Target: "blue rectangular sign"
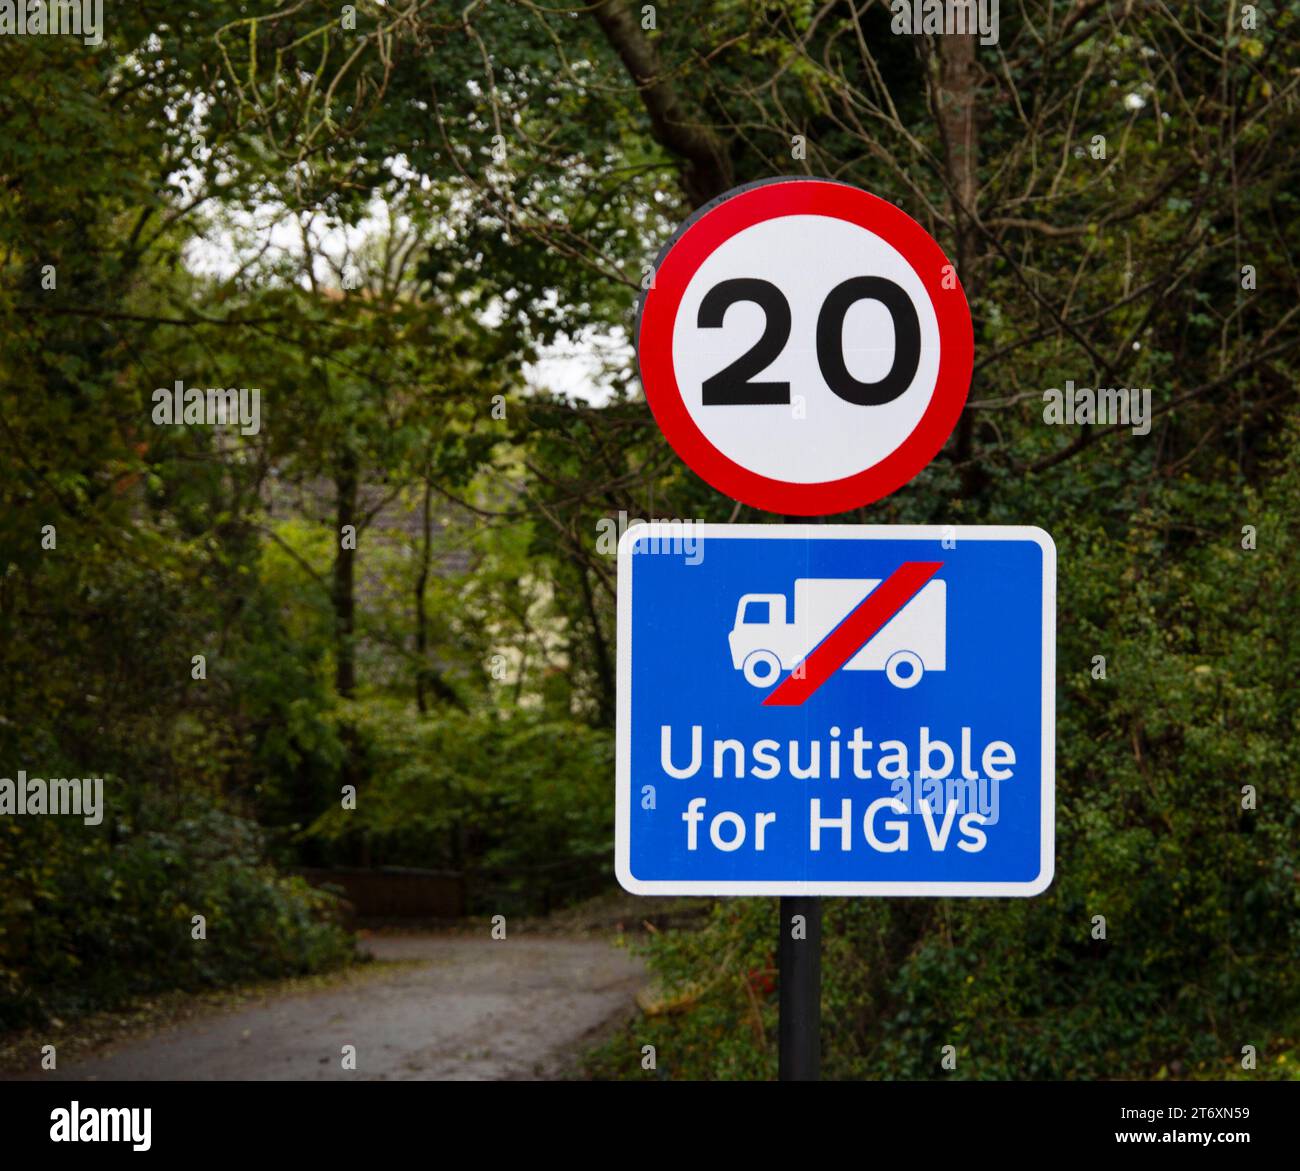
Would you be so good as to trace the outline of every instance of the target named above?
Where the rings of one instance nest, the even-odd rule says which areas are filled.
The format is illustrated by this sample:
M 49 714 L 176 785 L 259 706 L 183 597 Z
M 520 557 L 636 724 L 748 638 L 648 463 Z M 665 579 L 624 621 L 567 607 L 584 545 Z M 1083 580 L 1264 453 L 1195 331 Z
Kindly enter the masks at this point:
M 1032 527 L 937 526 L 725 525 L 668 522 L 630 527 L 619 543 L 616 871 L 623 888 L 638 894 L 1024 896 L 1040 893 L 1052 882 L 1054 857 L 1055 547 L 1047 533 Z

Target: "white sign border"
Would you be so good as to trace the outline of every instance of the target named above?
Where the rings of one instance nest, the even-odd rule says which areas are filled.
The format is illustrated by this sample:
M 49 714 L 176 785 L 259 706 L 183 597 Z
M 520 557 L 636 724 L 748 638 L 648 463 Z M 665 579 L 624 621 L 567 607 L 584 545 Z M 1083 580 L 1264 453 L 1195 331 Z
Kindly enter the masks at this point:
M 636 895 L 760 896 L 1031 897 L 1050 887 L 1055 871 L 1055 701 L 1056 547 L 1049 533 L 1035 526 L 744 524 L 700 524 L 685 522 L 645 522 L 630 526 L 619 540 L 617 558 L 617 657 L 615 873 L 622 888 Z M 630 872 L 632 591 L 631 557 L 634 542 L 641 537 L 663 540 L 687 538 L 707 541 L 732 538 L 790 539 L 1013 540 L 1031 540 L 1043 551 L 1042 646 L 1041 854 L 1039 875 L 1027 882 L 924 882 L 639 880 Z

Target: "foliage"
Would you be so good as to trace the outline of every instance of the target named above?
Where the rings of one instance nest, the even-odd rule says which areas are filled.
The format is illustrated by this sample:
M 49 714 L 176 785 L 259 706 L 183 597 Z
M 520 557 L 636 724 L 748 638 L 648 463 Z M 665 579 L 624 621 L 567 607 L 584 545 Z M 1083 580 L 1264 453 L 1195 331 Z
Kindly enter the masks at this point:
M 352 28 L 334 4 L 141 3 L 115 8 L 98 51 L 70 37 L 0 37 L 0 686 L 0 773 L 106 777 L 105 825 L 34 817 L 0 822 L 0 941 L 5 1024 L 156 989 L 328 966 L 346 951 L 323 902 L 279 872 L 307 862 L 441 866 L 468 873 L 473 905 L 541 910 L 608 882 L 615 644 L 613 564 L 599 534 L 619 517 L 768 520 L 718 497 L 674 457 L 645 408 L 629 353 L 636 296 L 660 247 L 686 216 L 733 185 L 778 174 L 827 174 L 905 206 L 954 258 L 974 314 L 977 364 L 968 410 L 945 452 L 901 492 L 843 521 L 1043 524 L 1060 550 L 1057 882 L 1033 902 L 826 902 L 826 1071 L 833 1076 L 935 1077 L 939 1046 L 957 1047 L 957 1077 L 1102 1077 L 1220 1072 L 1244 1043 L 1276 1051 L 1297 1028 L 1296 785 L 1287 757 L 1300 729 L 1295 552 L 1285 537 L 1300 502 L 1296 449 L 1297 4 L 1275 4 L 1247 31 L 1201 3 L 1003 5 L 999 45 L 890 35 L 888 5 L 698 0 L 659 8 L 657 25 L 615 0 L 572 12 L 525 2 L 357 4 Z M 704 931 L 657 935 L 651 958 L 690 1007 L 640 1023 L 667 1076 L 761 1076 L 774 1070 L 773 905 L 720 903 Z M 1153 387 L 1151 433 L 1044 426 L 1041 393 L 1066 384 Z M 261 390 L 261 430 L 154 423 L 151 396 L 176 382 Z M 546 386 L 552 346 L 605 355 L 577 396 Z M 605 1055 L 604 1071 L 642 1077 L 631 1046 Z M 208 914 L 209 939 L 192 947 L 188 921 Z
M 467 871 L 473 910 L 538 912 L 601 888 L 612 865 L 612 740 L 608 733 L 534 711 L 451 712 L 415 722 L 403 705 L 379 699 L 359 706 L 353 714 L 362 765 L 355 812 L 336 806 L 314 821 L 307 836 L 328 844 L 327 857 L 354 863 L 363 852 L 373 865 L 411 865 Z
M 134 818 L 113 817 L 93 829 L 59 819 L 5 820 L 0 836 L 0 1028 L 13 1028 L 171 988 L 195 989 L 246 980 L 317 972 L 349 962 L 352 940 L 335 922 L 335 900 L 298 880 L 277 874 L 266 861 L 257 825 L 189 795 L 184 801 L 151 798 Z M 192 916 L 204 916 L 206 937 L 195 943 Z

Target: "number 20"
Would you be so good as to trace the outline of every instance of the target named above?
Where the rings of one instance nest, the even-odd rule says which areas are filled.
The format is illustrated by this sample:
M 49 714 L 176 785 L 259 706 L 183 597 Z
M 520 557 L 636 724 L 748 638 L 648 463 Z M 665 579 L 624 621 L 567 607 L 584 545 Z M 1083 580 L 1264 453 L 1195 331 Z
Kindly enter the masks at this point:
M 908 294 L 897 283 L 878 276 L 859 276 L 844 281 L 831 291 L 821 307 L 816 328 L 816 354 L 821 375 L 834 394 L 855 405 L 878 406 L 895 400 L 908 388 L 918 370 L 920 355 L 920 330 L 916 310 Z M 742 405 L 789 404 L 790 383 L 749 381 L 779 357 L 791 332 L 791 312 L 787 299 L 773 283 L 756 278 L 736 278 L 720 282 L 705 295 L 698 310 L 697 327 L 721 328 L 728 307 L 740 301 L 754 302 L 764 311 L 766 322 L 763 334 L 750 350 L 703 382 L 703 405 Z M 843 354 L 843 326 L 848 309 L 860 300 L 877 300 L 886 307 L 894 323 L 895 345 L 892 366 L 882 379 L 872 382 L 860 381 L 848 371 Z

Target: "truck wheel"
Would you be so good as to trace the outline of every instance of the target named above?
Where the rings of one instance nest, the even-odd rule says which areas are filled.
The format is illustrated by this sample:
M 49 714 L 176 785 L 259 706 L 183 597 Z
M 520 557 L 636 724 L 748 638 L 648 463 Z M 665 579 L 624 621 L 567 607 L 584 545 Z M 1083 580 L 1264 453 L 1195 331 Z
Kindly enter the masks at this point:
M 780 664 L 776 655 L 767 650 L 755 650 L 747 656 L 743 664 L 743 671 L 746 681 L 754 687 L 763 688 L 770 687 L 778 678 L 780 671 Z
M 889 681 L 897 688 L 908 689 L 919 683 L 924 673 L 923 663 L 919 656 L 910 651 L 901 650 L 894 653 L 887 661 L 885 669 Z

